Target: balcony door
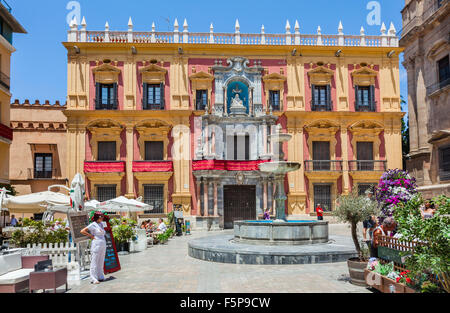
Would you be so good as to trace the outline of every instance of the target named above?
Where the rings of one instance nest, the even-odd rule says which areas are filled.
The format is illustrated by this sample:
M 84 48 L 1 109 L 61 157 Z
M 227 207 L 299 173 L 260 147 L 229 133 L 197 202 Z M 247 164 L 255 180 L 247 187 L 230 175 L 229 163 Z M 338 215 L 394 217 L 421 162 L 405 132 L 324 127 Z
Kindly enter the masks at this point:
M 115 140 L 110 142 L 98 142 L 98 156 L 97 160 L 100 161 L 115 161 L 117 160 L 116 151 L 116 144 Z
M 149 142 L 145 142 L 145 160 L 148 161 L 160 161 L 164 160 L 164 143 L 161 141 L 147 141 Z
M 243 135 L 236 135 L 227 137 L 227 159 L 230 160 L 246 161 L 250 160 L 250 136 L 247 134 Z
M 313 142 L 313 153 L 314 167 L 314 171 L 329 171 L 331 168 L 330 159 L 330 142 L 321 141 L 319 142 Z
M 373 171 L 374 169 L 374 163 L 373 146 L 373 142 L 357 142 L 357 154 L 358 166 L 358 170 L 363 171 Z

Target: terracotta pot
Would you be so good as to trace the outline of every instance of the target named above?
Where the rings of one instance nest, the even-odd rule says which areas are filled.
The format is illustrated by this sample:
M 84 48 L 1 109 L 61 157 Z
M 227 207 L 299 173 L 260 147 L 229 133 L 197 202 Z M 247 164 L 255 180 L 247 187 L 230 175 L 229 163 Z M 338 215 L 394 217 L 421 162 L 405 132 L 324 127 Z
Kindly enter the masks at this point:
M 368 262 L 367 261 L 361 262 L 358 258 L 348 259 L 348 264 L 349 272 L 351 280 L 351 283 L 358 286 L 367 287 L 366 281 L 365 278 L 365 270 L 367 267 Z

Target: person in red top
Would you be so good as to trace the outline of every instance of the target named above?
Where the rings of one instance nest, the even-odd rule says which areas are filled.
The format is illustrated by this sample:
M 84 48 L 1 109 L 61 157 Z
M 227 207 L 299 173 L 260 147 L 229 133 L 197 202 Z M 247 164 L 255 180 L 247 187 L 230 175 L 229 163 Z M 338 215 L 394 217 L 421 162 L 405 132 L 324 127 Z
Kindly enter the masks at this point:
M 324 212 L 321 206 L 321 204 L 318 204 L 317 209 L 316 207 L 316 211 L 318 219 L 318 220 L 322 221 L 323 219 L 323 212 Z

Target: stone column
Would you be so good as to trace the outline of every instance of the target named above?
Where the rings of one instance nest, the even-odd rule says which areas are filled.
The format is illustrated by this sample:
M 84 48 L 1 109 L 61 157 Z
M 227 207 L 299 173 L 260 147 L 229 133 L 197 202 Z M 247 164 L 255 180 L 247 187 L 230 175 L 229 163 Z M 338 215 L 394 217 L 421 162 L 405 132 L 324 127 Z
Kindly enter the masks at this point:
M 201 183 L 200 178 L 196 178 L 196 189 L 197 207 L 197 216 L 201 216 Z
M 348 153 L 348 131 L 346 125 L 341 125 L 340 136 L 341 134 L 341 149 L 343 164 L 342 163 L 343 169 L 343 186 L 342 190 L 343 194 L 348 194 L 350 190 L 350 182 L 349 171 L 348 160 L 349 162 Z
M 215 179 L 213 183 L 214 193 L 214 217 L 218 217 L 218 184 L 216 180 Z
M 263 181 L 263 208 L 265 211 L 268 207 L 268 182 L 266 178 Z
M 127 189 L 126 197 L 134 200 L 134 177 L 132 167 L 133 169 L 134 151 L 134 125 L 128 124 L 126 127 L 126 173 Z
M 84 126 L 80 126 L 82 127 L 78 129 L 78 156 L 79 154 L 78 161 L 78 167 L 77 172 L 84 175 L 84 164 L 86 157 L 85 155 L 86 151 L 86 129 Z
M 205 178 L 204 177 L 203 184 L 203 189 L 204 203 L 203 212 L 203 216 L 208 217 L 209 215 L 209 199 L 208 195 L 209 189 L 209 184 L 207 179 Z

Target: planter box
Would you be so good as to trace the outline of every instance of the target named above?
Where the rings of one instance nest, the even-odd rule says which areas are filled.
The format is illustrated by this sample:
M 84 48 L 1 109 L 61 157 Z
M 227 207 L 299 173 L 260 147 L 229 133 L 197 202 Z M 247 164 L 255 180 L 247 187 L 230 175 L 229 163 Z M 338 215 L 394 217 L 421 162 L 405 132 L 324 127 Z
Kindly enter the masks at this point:
M 416 293 L 415 290 L 403 284 L 397 282 L 393 280 L 374 272 L 370 271 L 366 269 L 364 274 L 367 285 L 372 288 L 376 289 L 383 293 Z

